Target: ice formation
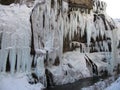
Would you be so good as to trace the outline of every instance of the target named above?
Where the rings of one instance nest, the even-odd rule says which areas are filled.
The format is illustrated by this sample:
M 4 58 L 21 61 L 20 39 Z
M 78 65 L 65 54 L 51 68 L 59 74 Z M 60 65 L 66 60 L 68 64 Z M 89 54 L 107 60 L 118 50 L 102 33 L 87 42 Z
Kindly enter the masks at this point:
M 15 73 L 17 71 L 21 71 L 26 72 L 24 71 L 28 71 L 32 70 L 29 68 L 31 67 L 30 64 L 31 57 L 29 51 L 30 53 L 30 34 L 31 34 L 30 30 L 30 26 L 29 17 L 30 9 L 25 6 L 26 5 L 21 6 L 17 5 L 5 6 L 0 5 L 0 17 L 3 17 L 1 18 L 0 19 L 0 27 L 1 39 L 0 60 L 0 72 L 6 72 L 8 68 L 9 69 L 10 69 L 11 74 Z
M 33 48 L 36 52 L 36 49 L 41 49 L 47 51 L 48 55 L 47 60 L 47 67 L 53 75 L 53 76 L 58 78 L 56 74 L 54 74 L 54 70 L 52 71 L 51 69 L 54 67 L 54 64 L 57 57 L 59 57 L 62 65 L 64 61 L 61 56 L 67 52 L 75 50 L 79 48 L 81 53 L 100 52 L 107 52 L 105 53 L 112 52 L 104 58 L 106 58 L 109 64 L 108 67 L 105 66 L 111 74 L 116 65 L 114 64 L 116 47 L 114 47 L 116 38 L 114 37 L 115 33 L 114 34 L 115 29 L 117 29 L 115 24 L 113 20 L 106 14 L 106 5 L 107 4 L 102 1 L 97 0 L 93 0 L 93 9 L 91 9 L 87 8 L 87 9 L 71 7 L 70 8 L 69 3 L 59 0 L 50 0 L 48 1 L 39 3 L 39 6 L 37 3 L 36 5 L 32 11 L 32 13 L 31 17 L 33 34 L 34 38 L 32 43 L 34 43 L 34 48 Z M 62 84 L 66 83 L 63 81 L 64 82 L 61 81 Z M 58 80 L 56 79 L 52 80 L 58 83 L 54 80 Z M 99 68 L 99 65 L 96 66 Z M 37 54 L 38 53 L 34 54 L 37 55 Z M 95 66 L 91 67 L 94 68 L 94 67 Z
M 69 82 L 69 80 L 74 81 L 85 75 L 86 77 L 90 74 L 87 70 L 79 76 L 70 76 L 72 72 L 81 74 L 82 70 L 71 70 L 68 62 L 65 61 L 64 55 L 69 52 L 76 51 L 77 55 L 79 49 L 79 54 L 86 53 L 101 52 L 105 52 L 106 58 L 109 64 L 108 66 L 109 72 L 113 73 L 113 69 L 117 66 L 116 53 L 117 46 L 119 41 L 115 36 L 117 31 L 117 27 L 113 20 L 106 14 L 106 3 L 102 1 L 98 0 L 93 0 L 92 4 L 94 8 L 74 7 L 70 6 L 69 3 L 62 0 L 35 0 L 34 4 L 30 9 L 26 5 L 12 4 L 8 6 L 0 5 L 0 61 L 0 73 L 10 72 L 12 75 L 18 72 L 35 73 L 39 79 L 42 77 L 44 78 L 43 83 L 46 78 L 46 70 L 49 70 L 51 74 L 56 78 L 52 80 L 56 83 L 59 82 L 55 81 L 62 77 L 62 81 L 58 84 L 64 84 Z M 65 73 L 69 74 L 66 76 L 63 74 Z M 58 76 L 56 73 L 58 69 Z M 72 66 L 76 68 L 80 67 Z M 69 70 L 63 70 L 67 68 Z M 62 75 L 59 78 L 59 74 Z M 77 61 L 77 59 L 75 63 L 79 61 Z

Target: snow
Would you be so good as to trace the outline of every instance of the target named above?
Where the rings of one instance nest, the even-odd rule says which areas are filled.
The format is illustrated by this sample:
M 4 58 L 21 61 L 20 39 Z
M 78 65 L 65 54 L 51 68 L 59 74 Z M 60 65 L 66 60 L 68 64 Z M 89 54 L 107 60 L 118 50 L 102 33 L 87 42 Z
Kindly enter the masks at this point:
M 101 52 L 97 53 L 89 53 L 91 54 L 87 53 L 86 55 L 99 67 L 102 66 L 106 67 L 107 65 L 107 63 L 102 61 L 105 57 L 105 53 L 107 52 L 103 53 L 99 53 Z
M 84 56 L 85 58 L 85 54 L 83 53 L 78 52 L 80 51 L 74 51 L 72 52 L 68 52 L 64 54 L 63 59 L 63 64 L 67 64 L 68 63 L 73 67 L 75 67 L 73 68 L 77 71 L 80 71 L 83 76 L 85 77 L 89 77 L 90 75 L 88 69 L 86 65 L 86 62 Z
M 67 84 L 67 83 L 71 83 L 75 82 L 75 81 L 80 79 L 82 78 L 91 77 L 90 73 L 86 65 L 86 62 L 84 56 L 85 58 L 85 54 L 83 53 L 78 52 L 80 51 L 75 51 L 71 52 L 68 52 L 63 55 L 63 59 L 60 66 L 54 67 L 56 66 L 48 67 L 48 69 L 52 74 L 54 76 L 53 80 L 56 85 Z
M 120 76 L 117 80 L 108 87 L 104 90 L 120 90 Z
M 43 85 L 39 83 L 35 84 L 32 84 L 32 85 L 28 83 L 28 78 L 24 73 L 20 73 L 13 76 L 15 77 L 12 77 L 12 76 L 8 74 L 4 74 L 0 75 L 0 90 L 41 90 L 45 87 Z

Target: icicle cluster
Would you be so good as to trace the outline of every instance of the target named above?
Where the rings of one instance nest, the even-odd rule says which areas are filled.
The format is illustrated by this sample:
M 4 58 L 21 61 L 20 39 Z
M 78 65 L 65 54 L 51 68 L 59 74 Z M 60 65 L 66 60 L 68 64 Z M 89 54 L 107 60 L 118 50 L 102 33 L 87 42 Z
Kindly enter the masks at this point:
M 92 10 L 80 8 L 74 9 L 74 6 L 71 11 L 69 11 L 68 15 L 66 15 L 64 20 L 65 26 L 64 26 L 65 28 L 63 32 L 64 32 L 64 41 L 68 42 L 64 44 L 64 47 L 65 51 L 73 50 L 71 48 L 77 47 L 81 48 L 81 52 L 89 52 L 98 51 L 96 52 L 105 51 L 111 51 L 110 48 L 111 48 L 109 44 L 111 44 L 107 42 L 112 39 L 111 33 L 109 37 L 107 34 L 116 28 L 114 23 L 112 19 L 107 16 L 105 12 L 106 8 L 106 3 L 102 1 L 96 0 L 94 0 L 93 3 L 93 8 Z M 80 45 L 76 45 L 78 44 L 73 42 L 76 41 L 80 43 Z M 72 45 L 66 44 L 68 43 L 72 43 L 74 45 Z M 84 44 L 84 45 L 82 44 L 83 42 Z M 67 48 L 68 47 L 70 48 Z
M 24 5 L 22 6 L 17 5 L 5 6 L 0 5 L 0 37 L 1 37 L 0 40 L 0 73 L 3 72 L 10 71 L 12 75 L 13 74 L 16 72 L 21 72 L 19 71 L 28 72 L 31 70 L 31 59 L 32 61 L 30 54 L 30 37 L 31 32 L 30 30 L 29 15 L 30 9 L 29 9 L 25 6 Z
M 42 50 L 48 53 L 45 54 L 48 54 L 47 62 L 49 65 L 47 66 L 53 65 L 56 58 L 57 57 L 61 58 L 63 45 L 63 23 L 64 25 L 63 21 L 62 10 L 62 5 L 67 4 L 65 3 L 64 3 L 60 0 L 45 0 L 47 1 L 42 1 L 36 4 L 33 10 L 31 18 L 32 18 L 32 26 L 33 30 L 34 42 L 31 43 L 34 43 L 34 47 L 35 51 L 37 50 L 38 51 Z M 39 57 L 40 55 L 41 54 L 37 53 L 37 51 L 35 57 Z M 63 6 L 63 8 L 67 8 L 65 7 Z
M 103 1 L 99 0 L 93 0 L 93 11 L 96 13 L 103 14 L 101 13 L 105 14 L 106 12 L 106 8 L 107 4 Z

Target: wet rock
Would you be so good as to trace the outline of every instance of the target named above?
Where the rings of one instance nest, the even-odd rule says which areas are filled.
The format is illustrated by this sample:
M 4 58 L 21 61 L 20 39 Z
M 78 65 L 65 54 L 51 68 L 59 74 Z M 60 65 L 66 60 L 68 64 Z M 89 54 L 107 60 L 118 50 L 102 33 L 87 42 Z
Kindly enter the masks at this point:
M 58 66 L 60 64 L 60 60 L 58 56 L 57 56 L 55 60 L 53 65 L 56 66 Z
M 54 86 L 53 78 L 54 78 L 52 73 L 47 69 L 45 70 L 47 81 L 47 87 L 52 86 Z

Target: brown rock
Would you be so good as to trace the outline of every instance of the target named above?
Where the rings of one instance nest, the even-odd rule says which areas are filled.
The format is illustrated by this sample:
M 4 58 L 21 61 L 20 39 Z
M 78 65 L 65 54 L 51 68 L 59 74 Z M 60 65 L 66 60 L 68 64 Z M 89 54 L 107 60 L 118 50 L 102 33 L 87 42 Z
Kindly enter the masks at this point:
M 76 6 L 75 5 L 78 7 L 90 9 L 92 9 L 93 2 L 91 1 L 93 0 L 64 0 L 68 2 L 69 2 L 70 6 L 74 6 L 72 5 Z

